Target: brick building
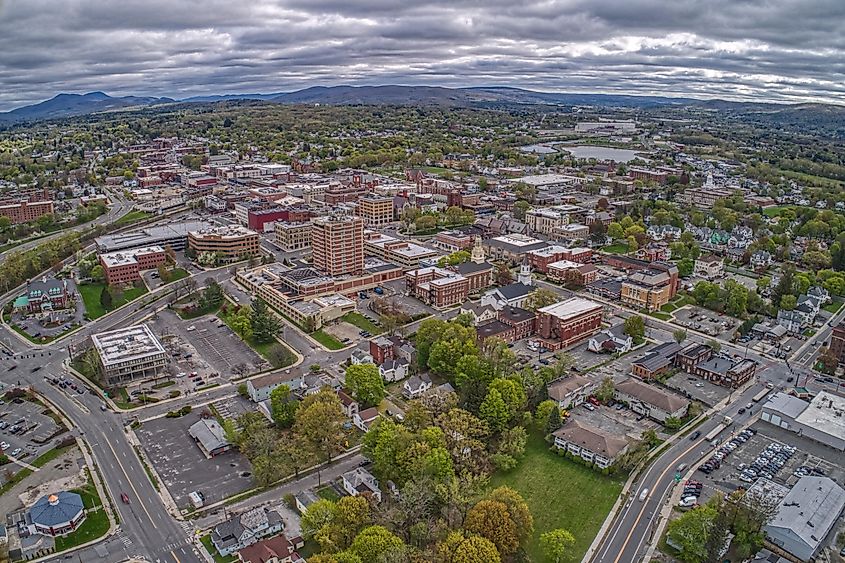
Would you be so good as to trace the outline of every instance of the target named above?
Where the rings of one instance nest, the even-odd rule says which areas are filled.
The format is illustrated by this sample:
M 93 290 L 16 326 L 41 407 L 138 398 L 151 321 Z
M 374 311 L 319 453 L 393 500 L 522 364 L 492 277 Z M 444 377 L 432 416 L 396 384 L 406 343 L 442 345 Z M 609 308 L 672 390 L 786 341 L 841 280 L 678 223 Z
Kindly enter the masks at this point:
M 314 267 L 333 276 L 348 274 L 358 275 L 364 271 L 364 220 L 359 217 L 332 215 L 325 217 L 319 217 L 313 221 L 311 237 L 313 263 Z
M 394 216 L 393 200 L 391 197 L 381 196 L 374 194 L 369 194 L 358 199 L 357 215 L 362 218 L 367 226 L 374 227 L 379 227 L 393 222 Z
M 166 252 L 160 245 L 103 254 L 99 254 L 99 261 L 104 270 L 106 281 L 109 285 L 122 285 L 129 284 L 141 279 L 141 271 L 153 269 L 166 262 Z
M 603 308 L 601 304 L 585 299 L 577 297 L 573 297 L 568 299 L 542 308 L 537 311 L 537 331 L 544 340 L 546 347 L 555 350 L 566 347 L 586 338 L 599 331 L 601 327 Z
M 12 224 L 17 224 L 30 222 L 35 220 L 44 215 L 50 214 L 54 212 L 54 206 L 52 201 L 37 201 L 33 202 L 24 200 L 13 203 L 8 203 L 0 204 L 0 216 L 5 216 L 9 218 Z
M 845 322 L 840 322 L 840 324 L 833 328 L 829 345 L 830 350 L 838 359 L 840 364 L 845 364 Z

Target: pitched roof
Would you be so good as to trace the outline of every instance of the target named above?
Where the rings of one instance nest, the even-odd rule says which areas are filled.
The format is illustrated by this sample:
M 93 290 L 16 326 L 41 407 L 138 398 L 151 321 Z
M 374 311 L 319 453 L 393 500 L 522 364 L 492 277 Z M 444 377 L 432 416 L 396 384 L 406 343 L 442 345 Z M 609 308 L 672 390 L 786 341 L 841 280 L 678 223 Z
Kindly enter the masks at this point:
M 613 459 L 623 451 L 628 445 L 627 440 L 615 436 L 589 424 L 575 420 L 571 420 L 564 426 L 553 433 L 554 437 L 559 437 L 568 442 L 579 446 L 592 452 Z
M 616 390 L 635 398 L 644 403 L 656 407 L 665 412 L 669 413 L 673 413 L 689 405 L 690 401 L 678 395 L 664 391 L 659 388 L 634 379 L 629 379 L 615 385 Z
M 514 283 L 501 287 L 496 290 L 506 299 L 510 300 L 526 296 L 533 292 L 536 288 L 533 286 L 520 283 Z
M 283 534 L 275 537 L 264 539 L 256 543 L 239 550 L 238 554 L 244 563 L 265 563 L 274 559 L 283 560 L 291 555 L 292 547 L 288 539 Z
M 549 397 L 554 400 L 559 401 L 564 400 L 567 394 L 580 388 L 590 385 L 593 381 L 581 375 L 571 375 L 571 376 L 559 378 L 549 383 L 547 387 Z
M 809 546 L 815 550 L 826 537 L 845 507 L 845 491 L 828 477 L 806 476 L 800 478 L 787 495 L 782 500 L 776 515 L 766 527 L 767 530 L 772 528 L 789 530 Z
M 68 523 L 74 518 L 85 508 L 80 494 L 65 491 L 61 491 L 54 494 L 42 496 L 30 509 L 29 514 L 33 523 L 46 527 L 53 527 Z

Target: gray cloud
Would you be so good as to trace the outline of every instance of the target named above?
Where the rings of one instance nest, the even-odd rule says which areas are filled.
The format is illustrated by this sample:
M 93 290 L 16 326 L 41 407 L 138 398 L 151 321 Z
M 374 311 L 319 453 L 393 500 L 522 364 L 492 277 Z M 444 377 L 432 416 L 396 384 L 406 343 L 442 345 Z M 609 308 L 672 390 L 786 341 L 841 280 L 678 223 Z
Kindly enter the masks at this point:
M 845 103 L 845 3 L 841 0 L 529 0 L 424 0 L 414 1 L 384 0 L 63 0 L 0 0 L 0 109 L 9 109 L 63 92 L 105 91 L 114 95 L 134 94 L 179 97 L 213 93 L 290 91 L 314 85 L 399 83 L 455 86 L 510 85 L 552 91 L 652 94 L 775 101 L 820 101 Z

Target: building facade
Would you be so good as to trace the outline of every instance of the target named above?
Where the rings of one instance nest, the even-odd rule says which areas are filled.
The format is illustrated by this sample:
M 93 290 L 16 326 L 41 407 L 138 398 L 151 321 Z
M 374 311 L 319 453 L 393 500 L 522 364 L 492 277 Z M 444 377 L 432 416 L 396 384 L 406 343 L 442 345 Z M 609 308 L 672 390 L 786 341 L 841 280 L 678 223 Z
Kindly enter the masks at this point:
M 310 222 L 299 222 L 293 223 L 275 222 L 275 243 L 287 252 L 308 249 L 311 245 L 312 226 Z
M 147 325 L 137 325 L 131 327 L 95 334 L 91 338 L 99 358 L 101 375 L 105 383 L 111 385 L 155 377 L 164 372 L 168 362 L 168 357 L 165 349 Z
M 372 227 L 379 227 L 393 222 L 394 218 L 394 212 L 393 199 L 390 197 L 381 196 L 374 194 L 369 194 L 357 200 L 357 215 L 361 217 L 367 226 Z
M 166 252 L 160 245 L 142 248 L 103 254 L 99 254 L 99 261 L 104 270 L 106 281 L 108 285 L 127 285 L 141 279 L 141 271 L 154 269 L 166 262 Z
M 188 247 L 198 255 L 207 253 L 216 254 L 221 262 L 233 262 L 259 255 L 260 251 L 260 239 L 258 233 L 244 227 L 232 225 L 233 226 L 218 227 L 197 231 L 188 232 Z
M 52 201 L 40 201 L 32 202 L 24 200 L 17 203 L 0 204 L 0 216 L 5 216 L 9 218 L 12 224 L 28 223 L 35 220 L 44 215 L 54 213 L 54 205 Z
M 338 276 L 346 274 L 358 275 L 364 271 L 364 220 L 359 217 L 333 215 L 318 218 L 313 221 L 311 240 L 312 246 L 312 256 L 314 267 L 332 276 Z
M 571 298 L 542 308 L 537 311 L 537 317 L 538 333 L 545 342 L 546 347 L 554 350 L 566 347 L 587 338 L 601 329 L 603 308 L 601 304 L 585 299 L 577 297 Z

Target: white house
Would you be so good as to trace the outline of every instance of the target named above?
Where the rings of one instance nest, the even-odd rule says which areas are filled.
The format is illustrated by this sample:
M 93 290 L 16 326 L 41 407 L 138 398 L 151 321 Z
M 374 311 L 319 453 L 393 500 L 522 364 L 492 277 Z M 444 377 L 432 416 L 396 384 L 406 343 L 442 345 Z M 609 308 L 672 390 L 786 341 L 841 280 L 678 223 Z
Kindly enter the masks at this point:
M 372 474 L 362 467 L 357 468 L 342 475 L 342 482 L 344 490 L 351 496 L 370 495 L 379 503 L 382 498 L 378 482 Z
M 806 322 L 806 317 L 801 313 L 795 310 L 790 311 L 784 310 L 778 310 L 777 322 L 780 326 L 784 327 L 789 334 L 796 335 L 802 334 L 805 328 L 809 326 Z
M 672 417 L 680 419 L 686 416 L 690 401 L 679 395 L 667 392 L 653 385 L 647 384 L 632 378 L 615 385 L 614 394 L 614 399 L 628 404 L 635 413 L 645 415 L 663 424 L 667 418 Z
M 490 290 L 482 297 L 480 302 L 482 306 L 490 306 L 497 310 L 501 310 L 506 307 L 513 307 L 524 308 L 525 302 L 530 294 L 537 289 L 532 285 L 528 285 L 521 283 L 513 283 L 508 285 Z
M 295 373 L 273 373 L 251 379 L 247 381 L 247 391 L 251 400 L 256 403 L 260 403 L 269 399 L 270 394 L 273 390 L 282 385 L 287 385 L 293 391 L 300 389 L 303 383 L 302 375 Z
M 751 255 L 750 260 L 751 265 L 755 268 L 763 268 L 767 267 L 771 265 L 773 261 L 772 255 L 768 252 L 763 250 L 758 250 Z
M 373 364 L 374 360 L 372 356 L 368 353 L 360 349 L 356 349 L 351 352 L 350 359 L 351 364 L 355 365 L 364 364 Z
M 352 417 L 353 424 L 363 432 L 367 432 L 374 421 L 379 418 L 380 415 L 378 411 L 374 406 L 363 411 L 355 412 Z
M 409 364 L 408 361 L 403 358 L 397 359 L 386 359 L 379 367 L 379 372 L 384 381 L 389 382 L 393 382 L 401 380 L 407 377 Z
M 215 526 L 211 535 L 211 541 L 222 557 L 226 557 L 246 547 L 255 543 L 264 537 L 273 535 L 283 530 L 284 524 L 282 517 L 277 511 L 263 507 L 258 507 L 233 517 Z
M 604 330 L 591 337 L 588 342 L 588 350 L 595 353 L 603 353 L 607 352 L 624 354 L 631 350 L 633 346 L 633 340 L 631 336 L 624 334 L 624 325 L 618 325 Z
M 406 380 L 403 385 L 403 395 L 409 399 L 416 399 L 432 387 L 432 382 L 427 375 L 423 374 L 424 375 L 414 376 Z

